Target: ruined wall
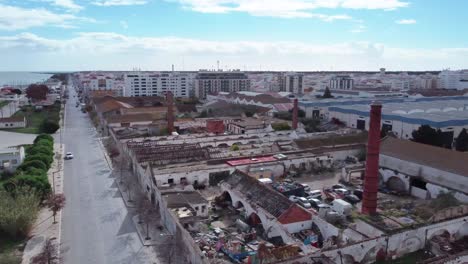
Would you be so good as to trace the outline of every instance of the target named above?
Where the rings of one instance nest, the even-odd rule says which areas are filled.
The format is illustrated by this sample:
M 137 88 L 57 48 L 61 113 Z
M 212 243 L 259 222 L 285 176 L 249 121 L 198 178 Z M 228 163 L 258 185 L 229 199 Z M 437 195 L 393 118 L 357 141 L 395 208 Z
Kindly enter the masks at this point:
M 437 169 L 407 161 L 405 161 L 392 157 L 381 154 L 380 157 L 380 167 L 384 167 L 389 169 L 398 171 L 398 172 L 406 175 L 417 176 L 421 176 L 428 182 L 439 185 L 454 190 L 462 192 L 466 192 L 468 189 L 468 177 Z
M 420 227 L 416 229 L 404 231 L 403 232 L 387 236 L 382 236 L 370 239 L 347 246 L 327 251 L 321 252 L 332 259 L 337 263 L 340 263 L 340 253 L 342 258 L 347 260 L 342 263 L 350 263 L 349 260 L 355 261 L 361 263 L 370 263 L 374 262 L 379 251 L 389 257 L 393 256 L 400 257 L 408 253 L 423 249 L 428 241 L 435 235 L 445 231 L 449 232 L 453 238 L 457 238 L 466 233 L 465 229 L 468 227 L 468 216 L 458 218 L 426 226 Z

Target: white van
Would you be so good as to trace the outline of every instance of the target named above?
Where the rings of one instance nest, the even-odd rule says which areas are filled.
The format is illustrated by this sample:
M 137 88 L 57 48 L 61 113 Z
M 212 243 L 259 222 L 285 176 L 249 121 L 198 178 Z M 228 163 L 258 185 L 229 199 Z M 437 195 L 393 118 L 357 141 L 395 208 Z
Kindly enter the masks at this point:
M 351 213 L 352 209 L 352 205 L 349 203 L 341 199 L 334 199 L 331 204 L 331 208 L 339 214 L 342 215 L 349 216 Z
M 274 182 L 269 178 L 259 178 L 258 181 L 264 184 L 271 184 Z

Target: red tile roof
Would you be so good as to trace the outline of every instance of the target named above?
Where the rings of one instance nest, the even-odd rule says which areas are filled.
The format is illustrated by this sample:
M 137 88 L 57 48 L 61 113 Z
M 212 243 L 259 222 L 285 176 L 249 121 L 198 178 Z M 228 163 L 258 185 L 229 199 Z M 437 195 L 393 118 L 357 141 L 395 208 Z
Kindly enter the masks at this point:
M 288 224 L 300 222 L 308 221 L 312 219 L 312 214 L 299 206 L 297 204 L 293 204 L 289 209 L 284 212 L 283 213 L 277 220 L 282 224 Z
M 25 121 L 25 117 L 21 116 L 18 116 L 14 117 L 10 117 L 4 118 L 0 118 L 0 123 L 15 122 L 23 122 Z

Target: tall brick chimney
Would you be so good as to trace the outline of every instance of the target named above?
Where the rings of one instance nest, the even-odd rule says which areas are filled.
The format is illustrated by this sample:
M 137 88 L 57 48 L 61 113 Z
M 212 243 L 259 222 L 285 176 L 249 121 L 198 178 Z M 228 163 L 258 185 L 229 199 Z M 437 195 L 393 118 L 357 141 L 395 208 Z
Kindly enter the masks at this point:
M 170 91 L 166 93 L 166 98 L 168 110 L 167 111 L 167 119 L 168 125 L 167 123 L 168 133 L 171 134 L 174 132 L 174 118 L 173 99 L 173 95 Z
M 294 101 L 292 121 L 292 127 L 295 131 L 298 127 L 298 100 L 299 99 L 295 98 Z
M 377 198 L 379 179 L 379 171 L 378 173 L 379 165 L 380 141 L 381 119 L 381 110 L 382 106 L 380 102 L 373 102 L 371 105 L 370 115 L 370 119 L 367 150 L 366 167 L 364 182 L 363 199 L 361 212 L 364 214 L 375 214 L 377 207 Z

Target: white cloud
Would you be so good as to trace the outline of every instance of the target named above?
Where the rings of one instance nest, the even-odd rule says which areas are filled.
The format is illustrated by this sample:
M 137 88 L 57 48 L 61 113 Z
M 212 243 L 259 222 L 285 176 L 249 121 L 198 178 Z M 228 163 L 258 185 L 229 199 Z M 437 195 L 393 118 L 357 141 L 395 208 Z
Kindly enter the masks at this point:
M 387 46 L 379 43 L 361 42 L 354 42 L 319 44 L 283 41 L 273 42 L 251 41 L 209 41 L 205 40 L 173 37 L 133 37 L 121 34 L 105 32 L 87 32 L 68 39 L 51 39 L 28 33 L 0 37 L 0 53 L 3 59 L 11 63 L 0 65 L 0 70 L 91 70 L 95 69 L 110 70 L 128 70 L 135 67 L 152 70 L 170 70 L 170 64 L 185 62 L 185 70 L 194 70 L 211 67 L 218 60 L 232 68 L 245 68 L 258 70 L 260 65 L 268 66 L 268 70 L 339 70 L 375 70 L 381 67 L 396 70 L 431 70 L 449 67 L 456 68 L 468 68 L 468 47 L 432 49 L 410 49 Z
M 167 1 L 180 3 L 183 7 L 197 12 L 208 13 L 217 13 L 244 12 L 254 16 L 267 16 L 287 18 L 298 17 L 309 17 L 332 21 L 333 15 L 315 14 L 310 11 L 318 9 L 369 9 L 392 10 L 408 6 L 408 3 L 400 0 L 286 0 L 198 0 L 165 0 Z M 346 15 L 338 15 L 341 17 L 345 17 L 345 20 L 351 18 Z
M 417 22 L 416 20 L 412 19 L 403 19 L 395 21 L 395 23 L 400 24 L 407 25 L 412 24 L 416 24 Z
M 120 24 L 123 29 L 128 29 L 128 24 L 125 20 L 121 20 L 123 21 L 120 21 Z
M 61 7 L 69 10 L 73 12 L 75 12 L 79 11 L 83 9 L 83 7 L 73 2 L 75 1 L 71 0 L 53 0 L 53 5 Z
M 361 24 L 360 24 L 358 25 L 354 28 L 349 31 L 352 33 L 360 33 L 365 32 L 366 28 L 367 27 Z
M 101 6 L 124 6 L 139 5 L 143 5 L 147 3 L 149 1 L 145 0 L 100 0 L 93 2 L 94 5 Z
M 44 26 L 52 26 L 66 28 L 75 27 L 75 22 L 94 22 L 94 20 L 89 18 L 80 17 L 70 14 L 62 14 L 54 13 L 43 8 L 29 9 L 5 5 L 0 4 L 0 25 L 0 30 L 16 30 Z

